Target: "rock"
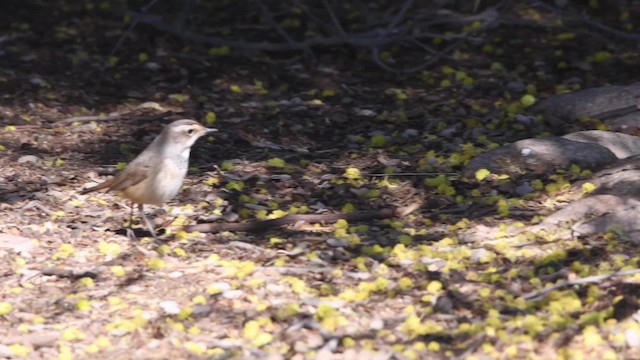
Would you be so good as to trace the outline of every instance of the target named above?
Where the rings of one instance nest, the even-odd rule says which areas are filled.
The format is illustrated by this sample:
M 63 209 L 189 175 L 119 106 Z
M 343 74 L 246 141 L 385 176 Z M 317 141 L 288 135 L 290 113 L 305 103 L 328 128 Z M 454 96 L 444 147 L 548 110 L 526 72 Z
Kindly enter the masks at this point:
M 35 165 L 40 165 L 42 162 L 42 160 L 38 157 L 34 155 L 23 155 L 25 156 L 21 156 L 18 160 L 18 163 L 31 163 Z
M 235 299 L 241 297 L 244 293 L 244 291 L 242 290 L 237 289 L 235 290 L 229 290 L 225 291 L 222 293 L 222 297 L 226 299 Z
M 373 117 L 377 116 L 377 113 L 371 110 L 367 109 L 360 109 L 362 110 L 358 110 L 356 113 L 357 116 L 369 117 Z
M 336 247 L 341 248 L 350 246 L 349 245 L 349 244 L 346 240 L 342 240 L 330 238 L 326 241 L 328 245 L 332 247 Z
M 615 118 L 606 120 L 605 123 L 610 130 L 633 134 L 636 134 L 640 132 L 640 111 L 635 111 Z
M 176 301 L 162 301 L 157 305 L 163 310 L 166 315 L 176 315 L 180 312 L 180 308 Z
M 640 219 L 637 215 L 640 211 L 640 156 L 635 156 L 623 160 L 619 160 L 616 164 L 592 175 L 589 179 L 574 185 L 571 192 L 575 194 L 581 194 L 583 183 L 589 183 L 595 185 L 595 190 L 586 197 L 572 202 L 562 209 L 550 215 L 538 225 L 531 227 L 528 231 L 535 232 L 541 230 L 554 231 L 562 227 L 567 228 L 569 223 L 573 236 L 585 236 L 609 231 L 617 227 L 624 234 L 629 234 L 629 241 L 640 244 L 640 240 L 634 234 L 640 233 Z
M 526 86 L 523 82 L 519 81 L 512 81 L 506 84 L 507 89 L 514 92 L 523 92 L 525 89 L 526 91 Z
M 26 257 L 30 257 L 29 252 L 35 247 L 32 239 L 16 235 L 4 233 L 0 233 L 0 249 L 8 249 L 16 253 L 21 254 Z
M 546 174 L 554 172 L 556 167 L 567 169 L 572 164 L 578 165 L 582 169 L 597 171 L 614 162 L 618 159 L 612 151 L 598 144 L 574 141 L 559 137 L 549 137 L 537 139 L 525 139 L 481 154 L 472 159 L 465 167 L 462 172 L 464 177 L 473 178 L 478 170 L 485 169 L 497 174 L 506 174 L 512 177 L 517 177 L 527 174 Z
M 370 320 L 369 327 L 371 330 L 375 330 L 378 331 L 383 329 L 384 327 L 384 321 L 379 315 L 375 314 L 374 314 L 372 319 Z
M 536 122 L 536 117 L 534 116 L 528 115 L 518 114 L 516 115 L 515 116 L 515 120 L 528 128 L 533 126 Z
M 161 65 L 157 63 L 153 62 L 147 62 L 145 65 L 146 68 L 150 70 L 155 71 L 159 70 L 161 67 Z
M 445 295 L 441 296 L 439 296 L 436 301 L 436 303 L 433 308 L 436 313 L 441 313 L 450 314 L 454 312 L 454 306 L 453 302 L 449 296 Z
M 601 120 L 608 124 L 612 121 L 629 114 L 635 114 L 634 118 L 640 118 L 640 110 L 637 105 L 640 104 L 640 83 L 636 83 L 628 86 L 613 86 L 593 88 L 552 96 L 531 107 L 531 110 L 544 116 L 545 120 L 557 128 L 564 128 L 575 120 L 582 118 L 593 118 Z
M 415 129 L 407 129 L 402 132 L 401 137 L 409 139 L 409 138 L 413 138 L 419 136 L 419 131 Z
M 574 141 L 597 144 L 607 148 L 616 155 L 620 160 L 631 156 L 640 154 L 640 137 L 617 132 L 594 130 L 570 133 L 561 137 Z M 640 126 L 640 117 L 638 122 Z
M 213 309 L 210 305 L 206 305 L 198 304 L 193 307 L 192 311 L 192 315 L 195 317 L 203 317 L 207 316 L 211 313 Z
M 625 330 L 624 334 L 625 336 L 625 340 L 628 346 L 633 348 L 638 347 L 640 347 L 640 330 L 639 332 L 637 328 L 629 328 Z
M 637 105 L 640 101 L 640 82 L 629 86 L 612 86 L 587 89 L 553 96 L 546 99 L 533 106 L 532 110 L 545 114 L 551 114 L 559 118 L 566 120 L 574 120 L 583 117 L 591 117 L 600 119 L 612 116 L 611 112 L 631 107 L 637 109 Z
M 528 182 L 524 182 L 526 183 L 519 185 L 514 189 L 515 193 L 519 196 L 523 196 L 530 193 L 534 192 L 535 190 Z
M 491 252 L 483 248 L 477 248 L 479 249 L 474 249 L 471 254 L 470 259 L 472 263 L 485 263 L 490 261 L 496 255 Z
M 568 85 L 581 84 L 585 81 L 582 78 L 578 77 L 572 77 L 568 79 L 564 81 L 563 80 L 563 85 Z

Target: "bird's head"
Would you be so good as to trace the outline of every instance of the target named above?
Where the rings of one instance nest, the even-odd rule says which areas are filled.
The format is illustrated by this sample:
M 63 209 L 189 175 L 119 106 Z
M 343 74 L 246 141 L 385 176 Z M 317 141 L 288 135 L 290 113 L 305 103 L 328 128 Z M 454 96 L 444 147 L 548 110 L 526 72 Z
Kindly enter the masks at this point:
M 217 129 L 211 128 L 207 128 L 194 120 L 182 119 L 183 120 L 178 120 L 171 123 L 164 128 L 160 137 L 166 142 L 170 143 L 171 145 L 179 147 L 183 149 L 189 149 L 200 137 L 217 131 Z

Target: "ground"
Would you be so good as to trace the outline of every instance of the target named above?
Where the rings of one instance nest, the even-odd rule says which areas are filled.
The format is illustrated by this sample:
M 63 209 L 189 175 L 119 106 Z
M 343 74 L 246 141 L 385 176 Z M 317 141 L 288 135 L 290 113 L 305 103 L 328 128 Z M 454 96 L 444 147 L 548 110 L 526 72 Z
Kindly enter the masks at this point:
M 534 292 L 563 281 L 638 267 L 638 247 L 615 231 L 587 238 L 558 239 L 537 234 L 506 243 L 493 233 L 486 241 L 465 242 L 461 232 L 486 226 L 531 224 L 562 205 L 562 186 L 548 186 L 519 199 L 495 184 L 460 177 L 460 170 L 471 157 L 505 143 L 555 131 L 542 121 L 523 126 L 513 114 L 526 111 L 527 102 L 564 91 L 609 84 L 627 84 L 640 62 L 639 55 L 589 37 L 522 27 L 493 29 L 479 44 L 462 45 L 449 59 L 421 73 L 399 77 L 380 69 L 363 54 L 341 49 L 316 49 L 315 54 L 221 54 L 142 27 L 110 59 L 108 55 L 124 28 L 119 19 L 86 4 L 55 8 L 42 3 L 26 11 L 15 4 L 16 17 L 0 16 L 0 192 L 0 356 L 12 358 L 172 358 L 338 359 L 383 358 L 640 358 L 640 327 L 636 319 L 638 275 L 564 287 L 533 297 Z M 132 240 L 124 235 L 131 205 L 111 193 L 79 194 L 79 190 L 108 178 L 138 154 L 171 119 L 192 118 L 221 130 L 193 146 L 190 172 L 180 195 L 161 207 L 146 207 L 164 230 L 161 247 L 149 239 L 136 216 L 132 222 L 140 239 Z M 180 226 L 197 223 L 254 221 L 295 213 L 344 213 L 392 208 L 418 203 L 419 209 L 403 217 L 371 221 L 301 224 L 259 232 L 186 233 Z M 544 184 L 558 184 L 554 177 L 538 179 Z

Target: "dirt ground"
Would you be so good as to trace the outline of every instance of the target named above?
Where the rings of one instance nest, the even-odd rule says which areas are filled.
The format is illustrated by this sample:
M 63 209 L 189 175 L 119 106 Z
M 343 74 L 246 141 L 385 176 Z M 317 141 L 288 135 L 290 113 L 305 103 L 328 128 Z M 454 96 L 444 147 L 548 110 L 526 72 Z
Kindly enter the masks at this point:
M 639 53 L 609 46 L 584 34 L 571 39 L 529 28 L 499 28 L 486 35 L 481 44 L 464 45 L 450 58 L 423 72 L 401 78 L 383 71 L 362 54 L 342 49 L 319 49 L 313 54 L 220 54 L 140 26 L 112 58 L 107 57 L 125 28 L 120 19 L 84 4 L 55 7 L 45 4 L 13 5 L 14 14 L 0 14 L 0 358 L 223 359 L 339 359 L 640 358 L 640 326 L 637 319 L 638 276 L 565 287 L 531 300 L 526 295 L 561 281 L 638 267 L 638 247 L 614 231 L 594 237 L 561 239 L 535 233 L 515 243 L 492 237 L 480 242 L 465 243 L 458 232 L 502 223 L 506 227 L 534 223 L 562 204 L 562 192 L 547 188 L 519 198 L 501 186 L 461 178 L 460 169 L 473 156 L 504 143 L 552 132 L 543 121 L 524 126 L 512 114 L 526 111 L 520 99 L 528 94 L 540 99 L 560 92 L 601 85 L 629 83 L 640 64 Z M 143 149 L 171 119 L 191 118 L 221 130 L 193 146 L 188 178 L 181 193 L 162 207 L 146 206 L 161 231 L 162 247 L 153 243 L 136 215 L 132 223 L 141 239 L 133 242 L 125 234 L 131 204 L 111 193 L 78 194 L 80 190 L 112 176 Z M 179 229 L 183 225 L 212 222 L 246 222 L 295 214 L 338 213 L 387 209 L 416 203 L 421 207 L 405 217 L 357 222 L 302 223 L 257 232 L 188 233 Z M 545 184 L 555 183 L 554 177 L 539 179 Z

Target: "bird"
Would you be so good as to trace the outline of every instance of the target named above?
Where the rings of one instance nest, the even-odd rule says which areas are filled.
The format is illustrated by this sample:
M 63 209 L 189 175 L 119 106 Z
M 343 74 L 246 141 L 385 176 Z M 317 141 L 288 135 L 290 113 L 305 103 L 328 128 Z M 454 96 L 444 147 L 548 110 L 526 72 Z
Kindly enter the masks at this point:
M 134 204 L 138 205 L 139 212 L 156 243 L 158 239 L 153 225 L 144 212 L 144 204 L 161 205 L 176 195 L 181 188 L 187 172 L 191 148 L 200 137 L 210 134 L 219 130 L 212 128 L 208 128 L 191 119 L 181 119 L 166 125 L 160 134 L 132 161 L 127 165 L 125 169 L 113 177 L 95 186 L 80 191 L 81 195 L 105 189 L 109 191 L 117 191 L 118 195 L 132 202 L 129 226 L 127 233 L 129 237 L 136 237 L 131 229 L 134 209 Z

